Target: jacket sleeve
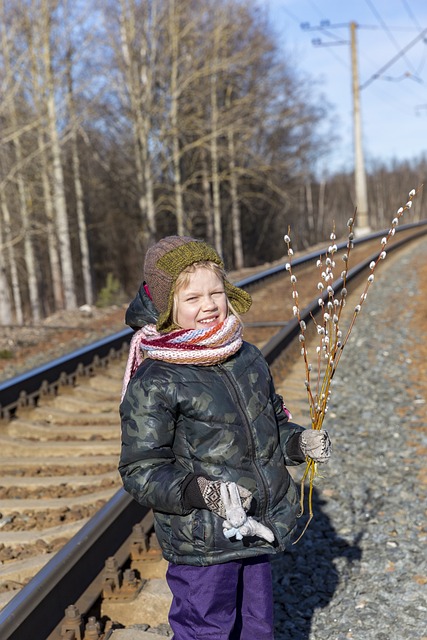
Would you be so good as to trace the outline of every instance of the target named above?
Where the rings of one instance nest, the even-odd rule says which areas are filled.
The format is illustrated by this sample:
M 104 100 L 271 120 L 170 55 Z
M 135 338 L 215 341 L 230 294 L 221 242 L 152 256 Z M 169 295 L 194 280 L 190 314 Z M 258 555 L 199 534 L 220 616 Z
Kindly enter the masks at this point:
M 136 501 L 157 511 L 162 511 L 173 514 L 186 515 L 191 509 L 185 508 L 183 495 L 189 471 L 185 469 L 176 461 L 173 450 L 173 446 L 176 424 L 176 411 L 170 389 L 167 385 L 156 384 L 146 370 L 145 375 L 132 377 L 120 407 L 122 434 L 122 441 L 119 468 L 125 490 L 131 494 Z
M 272 394 L 273 404 L 278 424 L 280 441 L 286 465 L 291 466 L 300 464 L 306 460 L 300 446 L 300 433 L 304 431 L 304 427 L 290 421 L 290 413 L 286 408 L 282 397 L 275 392 L 273 387 Z

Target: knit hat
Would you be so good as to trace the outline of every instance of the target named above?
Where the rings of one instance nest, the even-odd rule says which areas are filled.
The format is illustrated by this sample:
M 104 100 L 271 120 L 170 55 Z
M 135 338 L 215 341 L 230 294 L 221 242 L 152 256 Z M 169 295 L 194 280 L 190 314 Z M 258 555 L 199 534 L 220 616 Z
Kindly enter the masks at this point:
M 181 272 L 189 266 L 197 262 L 204 261 L 212 262 L 224 269 L 224 264 L 215 249 L 207 244 L 194 238 L 186 236 L 167 236 L 147 250 L 144 266 L 144 279 L 148 285 L 151 297 L 158 312 L 157 331 L 166 332 L 177 327 L 172 320 L 173 299 L 176 280 Z M 245 313 L 250 307 L 252 301 L 250 295 L 243 290 L 233 285 L 225 278 L 224 283 L 226 295 L 237 313 Z

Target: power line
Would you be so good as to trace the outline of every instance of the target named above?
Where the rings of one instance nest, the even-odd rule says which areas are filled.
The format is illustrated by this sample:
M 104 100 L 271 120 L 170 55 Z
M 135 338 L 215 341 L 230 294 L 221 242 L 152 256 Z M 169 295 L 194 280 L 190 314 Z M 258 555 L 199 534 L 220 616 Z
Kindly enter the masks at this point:
M 406 11 L 418 30 L 421 32 L 423 28 L 419 22 L 418 21 L 409 5 L 407 0 L 402 0 L 402 2 Z M 420 62 L 418 66 L 418 75 L 422 70 L 425 64 L 426 59 L 426 55 L 425 54 L 423 58 Z
M 360 91 L 368 86 L 375 80 L 379 78 L 385 70 L 386 70 L 396 62 L 400 58 L 421 39 L 427 34 L 427 27 L 414 39 L 395 56 L 385 65 L 377 72 L 370 77 L 364 84 L 360 86 Z M 422 80 L 419 81 L 422 82 Z
M 380 14 L 371 0 L 365 0 L 368 5 L 378 20 L 382 27 L 397 50 L 398 51 L 400 50 L 400 46 L 395 39 L 387 25 Z M 411 67 L 415 75 L 417 75 L 417 72 L 412 64 L 410 60 L 409 61 L 405 56 L 405 60 L 409 67 Z M 404 57 L 404 52 L 402 52 L 402 56 Z
M 378 71 L 369 78 L 365 83 L 360 86 L 360 90 L 364 89 L 377 79 L 391 66 L 400 58 L 421 39 L 427 34 L 427 29 L 424 29 L 407 45 L 402 49 L 387 63 Z M 320 24 L 316 26 L 312 26 L 307 22 L 301 23 L 301 28 L 306 31 L 320 30 L 326 34 L 328 34 L 330 29 L 347 27 L 350 25 L 341 23 L 331 24 L 329 20 L 322 20 Z M 320 38 L 316 38 L 312 40 L 313 46 L 320 46 L 327 47 L 336 45 L 349 44 L 347 40 L 338 39 L 333 42 L 323 42 Z M 413 74 L 408 73 L 404 74 L 403 78 L 410 78 L 420 83 L 424 82 L 419 77 L 417 73 Z M 362 25 L 356 24 L 357 28 L 378 28 L 377 26 L 369 25 Z
M 420 31 L 422 30 L 422 26 L 420 24 L 417 20 L 410 7 L 407 1 L 408 0 L 402 0 L 402 4 L 403 4 L 409 16 Z

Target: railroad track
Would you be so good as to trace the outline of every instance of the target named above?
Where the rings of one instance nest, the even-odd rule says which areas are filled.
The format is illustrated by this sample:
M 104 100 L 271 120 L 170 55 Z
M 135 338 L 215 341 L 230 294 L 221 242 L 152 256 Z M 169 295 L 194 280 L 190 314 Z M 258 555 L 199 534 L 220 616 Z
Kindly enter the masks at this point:
M 0 559 L 4 560 L 0 572 L 0 607 L 0 636 L 5 639 L 90 638 L 107 637 L 106 629 L 100 629 L 89 614 L 103 593 L 103 606 L 94 611 L 115 620 L 121 611 L 120 601 L 127 602 L 143 587 L 145 600 L 152 601 L 152 617 L 146 622 L 154 627 L 168 607 L 168 594 L 161 591 L 164 564 L 152 533 L 152 515 L 137 505 L 121 490 L 117 466 L 120 443 L 118 408 L 127 342 L 131 333 L 126 331 L 37 372 L 35 376 L 20 376 L 18 380 L 0 386 L 1 407 L 3 419 L 0 431 L 1 492 L 0 497 Z M 291 397 L 294 416 L 302 413 L 306 403 L 302 359 L 295 359 L 295 337 L 299 332 L 297 320 L 282 321 L 292 316 L 289 277 L 281 265 L 239 283 L 252 293 L 255 305 L 245 317 L 245 338 L 262 348 L 278 382 L 287 375 L 286 392 Z M 302 299 L 311 300 L 318 277 L 312 265 L 317 252 L 293 262 L 294 272 L 299 274 L 299 292 Z M 365 266 L 379 250 L 378 235 L 356 243 L 352 261 Z M 426 223 L 402 227 L 391 249 L 426 232 Z M 353 275 L 356 280 L 360 271 L 355 266 Z M 69 575 L 79 576 L 70 582 Z M 264 317 L 268 307 L 268 322 Z M 290 363 L 295 363 L 291 374 Z M 84 622 L 88 628 L 82 632 Z

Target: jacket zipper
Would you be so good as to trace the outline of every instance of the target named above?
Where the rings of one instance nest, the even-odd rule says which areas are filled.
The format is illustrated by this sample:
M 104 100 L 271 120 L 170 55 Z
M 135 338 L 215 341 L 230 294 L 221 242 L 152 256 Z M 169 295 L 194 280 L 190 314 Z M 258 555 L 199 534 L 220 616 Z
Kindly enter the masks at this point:
M 265 507 L 262 511 L 262 518 L 265 523 L 269 525 L 274 532 L 276 540 L 279 545 L 281 544 L 278 533 L 275 527 L 266 516 L 266 509 L 268 505 L 268 485 L 263 475 L 258 466 L 255 455 L 255 445 L 249 419 L 245 409 L 242 405 L 238 391 L 234 381 L 234 377 L 228 372 L 222 364 L 217 364 L 218 368 L 223 372 L 230 384 L 230 391 L 235 401 L 237 407 L 243 419 L 244 426 L 247 433 L 250 445 L 250 452 L 253 463 L 263 489 Z

